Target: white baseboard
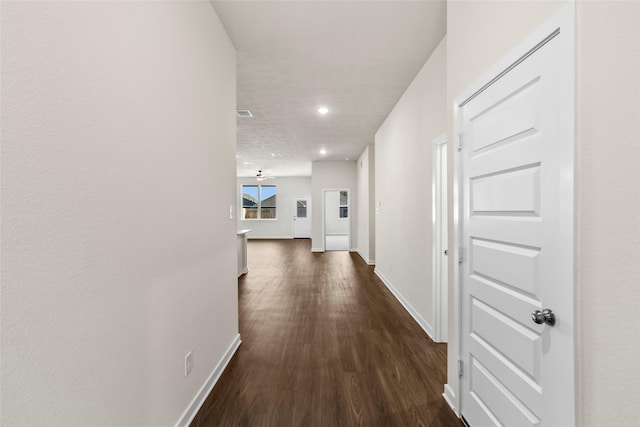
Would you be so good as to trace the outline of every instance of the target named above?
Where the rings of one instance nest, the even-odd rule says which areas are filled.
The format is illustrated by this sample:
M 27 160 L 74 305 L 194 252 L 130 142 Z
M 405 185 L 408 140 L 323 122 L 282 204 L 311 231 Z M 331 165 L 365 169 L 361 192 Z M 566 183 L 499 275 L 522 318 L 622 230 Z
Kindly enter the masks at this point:
M 324 248 L 312 248 L 311 251 L 314 252 L 325 252 Z
M 434 332 L 433 328 L 412 306 L 400 293 L 386 277 L 377 269 L 374 270 L 375 273 L 387 287 L 396 298 L 404 307 L 407 311 L 427 334 L 434 342 Z
M 449 406 L 458 417 L 460 416 L 458 411 L 456 407 L 456 399 L 455 394 L 453 390 L 449 385 L 450 384 L 445 384 L 444 387 L 444 392 L 442 395 L 444 399 Z
M 360 250 L 356 250 L 356 251 L 365 262 L 369 265 L 375 265 L 375 261 L 373 260 L 369 260 Z
M 217 365 L 207 379 L 188 407 L 180 418 L 176 425 L 178 427 L 185 427 L 189 426 L 205 401 L 218 380 L 220 376 L 241 344 L 240 333 L 234 339 L 229 347 Z

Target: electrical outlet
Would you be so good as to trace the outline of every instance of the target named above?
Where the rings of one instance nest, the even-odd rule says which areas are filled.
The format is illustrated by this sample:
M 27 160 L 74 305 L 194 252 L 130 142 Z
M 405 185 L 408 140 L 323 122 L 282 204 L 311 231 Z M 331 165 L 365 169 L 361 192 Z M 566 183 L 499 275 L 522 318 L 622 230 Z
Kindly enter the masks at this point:
M 184 375 L 185 377 L 189 375 L 189 374 L 192 370 L 193 366 L 193 355 L 191 350 L 190 352 L 185 355 L 184 362 Z

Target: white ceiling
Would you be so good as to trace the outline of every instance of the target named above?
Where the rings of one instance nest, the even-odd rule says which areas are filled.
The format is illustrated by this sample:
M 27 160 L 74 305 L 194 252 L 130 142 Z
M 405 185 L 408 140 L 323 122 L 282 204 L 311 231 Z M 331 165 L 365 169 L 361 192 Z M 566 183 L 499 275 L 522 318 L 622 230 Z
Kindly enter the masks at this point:
M 237 155 L 238 176 L 254 176 L 260 168 L 268 175 L 283 176 L 311 176 L 311 162 L 318 160 L 355 160 L 368 144 L 373 143 L 375 133 L 426 60 L 446 33 L 446 1 L 298 1 L 212 1 L 215 8 L 237 51 L 237 108 L 251 110 L 254 118 L 237 118 Z M 325 117 L 316 111 L 321 105 L 331 109 Z M 327 155 L 320 155 L 320 149 L 326 149 Z

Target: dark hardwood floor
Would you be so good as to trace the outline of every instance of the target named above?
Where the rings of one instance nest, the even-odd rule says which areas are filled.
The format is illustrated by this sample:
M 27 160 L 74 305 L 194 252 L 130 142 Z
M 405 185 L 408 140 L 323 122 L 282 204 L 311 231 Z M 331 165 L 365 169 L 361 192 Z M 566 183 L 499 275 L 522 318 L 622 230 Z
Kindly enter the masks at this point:
M 239 297 L 241 345 L 192 423 L 192 427 L 219 426 L 463 426 L 441 397 L 446 377 L 446 344 L 433 343 L 357 254 L 342 252 L 311 253 L 309 240 L 249 241 L 249 273 L 239 280 Z

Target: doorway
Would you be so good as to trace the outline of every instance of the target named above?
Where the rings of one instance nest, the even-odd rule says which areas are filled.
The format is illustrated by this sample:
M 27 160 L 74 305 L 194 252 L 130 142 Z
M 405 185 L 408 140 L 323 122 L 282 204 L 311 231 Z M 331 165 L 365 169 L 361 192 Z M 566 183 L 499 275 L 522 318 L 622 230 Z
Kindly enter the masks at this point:
M 434 341 L 439 342 L 447 342 L 448 335 L 448 229 L 447 184 L 447 141 L 446 134 L 440 136 L 433 141 L 433 171 L 432 184 L 433 252 L 433 290 L 432 295 L 434 319 Z
M 311 200 L 310 196 L 293 196 L 292 201 L 292 206 L 293 238 L 310 238 L 311 234 Z
M 350 218 L 351 214 L 350 209 L 350 192 L 347 188 L 337 190 L 324 190 L 324 225 L 325 251 L 348 251 L 350 248 L 350 233 L 351 229 Z

